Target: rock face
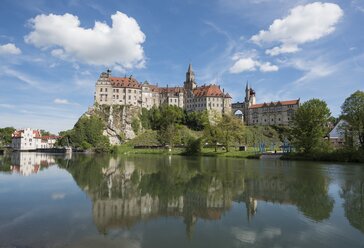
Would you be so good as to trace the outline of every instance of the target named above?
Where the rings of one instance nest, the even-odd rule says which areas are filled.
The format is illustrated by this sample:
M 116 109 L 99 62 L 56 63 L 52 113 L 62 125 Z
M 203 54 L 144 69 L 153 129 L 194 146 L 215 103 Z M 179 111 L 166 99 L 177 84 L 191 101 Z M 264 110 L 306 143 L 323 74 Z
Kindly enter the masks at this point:
M 141 108 L 136 106 L 131 106 L 117 105 L 113 106 L 105 105 L 96 105 L 89 108 L 89 110 L 84 114 L 88 116 L 93 116 L 95 115 L 101 118 L 105 123 L 106 128 L 104 129 L 103 134 L 108 137 L 111 145 L 118 145 L 128 140 L 135 138 L 136 135 L 134 131 L 132 126 L 132 122 L 136 120 L 140 123 L 139 119 L 140 119 Z

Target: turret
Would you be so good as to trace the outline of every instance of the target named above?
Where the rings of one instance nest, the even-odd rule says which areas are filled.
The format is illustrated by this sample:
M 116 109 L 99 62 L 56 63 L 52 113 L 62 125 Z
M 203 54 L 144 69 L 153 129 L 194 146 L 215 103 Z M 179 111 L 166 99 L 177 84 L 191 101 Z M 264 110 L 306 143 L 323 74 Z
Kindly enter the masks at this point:
M 250 98 L 250 92 L 248 82 L 246 83 L 245 96 L 245 102 L 248 103 Z
M 185 80 L 184 85 L 185 89 L 191 90 L 195 88 L 196 88 L 195 75 L 192 69 L 192 65 L 190 63 L 187 71 L 186 74 L 186 82 Z

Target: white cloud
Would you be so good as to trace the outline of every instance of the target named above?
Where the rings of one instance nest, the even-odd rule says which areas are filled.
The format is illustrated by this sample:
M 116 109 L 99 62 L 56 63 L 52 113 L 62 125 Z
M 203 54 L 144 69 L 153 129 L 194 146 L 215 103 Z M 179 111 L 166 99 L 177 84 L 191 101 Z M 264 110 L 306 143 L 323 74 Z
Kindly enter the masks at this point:
M 271 49 L 266 50 L 266 53 L 273 56 L 283 53 L 293 53 L 299 51 L 298 45 L 317 40 L 331 33 L 335 30 L 335 26 L 343 15 L 343 10 L 337 4 L 316 2 L 305 5 L 300 5 L 292 9 L 291 10 L 289 15 L 282 19 L 277 19 L 273 21 L 268 30 L 262 30 L 257 34 L 251 37 L 252 41 L 258 44 L 265 42 L 280 43 L 282 44 Z
M 14 55 L 18 55 L 21 54 L 21 50 L 18 48 L 12 43 L 7 43 L 9 44 L 0 45 L 0 55 L 10 54 Z
M 39 48 L 46 49 L 51 49 L 51 54 L 56 57 L 69 60 L 75 60 L 84 63 L 93 65 L 114 66 L 120 66 L 126 69 L 143 67 L 145 63 L 144 51 L 142 45 L 145 40 L 145 36 L 135 19 L 117 11 L 115 14 L 111 16 L 112 22 L 111 26 L 101 22 L 96 21 L 93 28 L 84 28 L 80 26 L 80 21 L 77 16 L 67 13 L 63 15 L 57 15 L 53 14 L 47 15 L 39 15 L 29 21 L 33 29 L 25 38 L 26 42 L 34 45 Z
M 57 104 L 61 104 L 66 105 L 71 103 L 66 99 L 64 99 L 56 98 L 55 100 L 54 98 L 54 103 Z
M 233 66 L 229 69 L 230 73 L 236 74 L 239 73 L 246 71 L 255 71 L 258 69 L 262 72 L 274 72 L 279 70 L 278 66 L 274 65 L 273 65 L 269 62 L 261 62 L 255 59 L 255 57 L 241 57 L 241 54 L 235 54 L 232 59 L 236 61 L 235 62 Z
M 273 65 L 269 62 L 265 62 L 267 63 L 260 63 L 259 66 L 261 71 L 264 72 L 274 72 L 279 70 L 278 66 L 274 65 Z
M 254 71 L 256 70 L 257 62 L 251 58 L 240 58 L 242 59 L 238 59 L 235 63 L 230 69 L 229 71 L 232 73 L 238 73 L 246 71 Z

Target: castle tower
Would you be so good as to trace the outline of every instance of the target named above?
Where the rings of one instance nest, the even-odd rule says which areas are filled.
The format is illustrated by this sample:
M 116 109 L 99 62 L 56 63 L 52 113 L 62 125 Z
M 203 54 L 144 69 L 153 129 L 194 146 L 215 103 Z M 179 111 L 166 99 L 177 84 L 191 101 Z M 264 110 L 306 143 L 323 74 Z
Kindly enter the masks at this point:
M 191 90 L 197 87 L 195 80 L 195 75 L 192 69 L 192 65 L 190 63 L 186 74 L 186 81 L 184 83 L 184 88 L 188 90 Z
M 249 86 L 247 81 L 245 92 L 245 103 L 249 106 L 256 104 L 256 100 L 255 91 L 250 87 Z
M 245 103 L 249 103 L 250 97 L 250 92 L 248 82 L 246 83 L 245 96 Z

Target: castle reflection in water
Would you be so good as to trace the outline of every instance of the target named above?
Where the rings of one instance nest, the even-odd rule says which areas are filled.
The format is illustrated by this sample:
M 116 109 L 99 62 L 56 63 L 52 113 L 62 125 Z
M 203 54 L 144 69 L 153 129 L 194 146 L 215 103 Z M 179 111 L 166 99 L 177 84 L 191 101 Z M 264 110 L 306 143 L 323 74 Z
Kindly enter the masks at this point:
M 90 197 L 93 205 L 92 209 L 94 222 L 101 233 L 106 233 L 113 228 L 130 228 L 139 222 L 158 218 L 162 216 L 169 216 L 182 218 L 186 226 L 187 235 L 191 237 L 196 222 L 200 219 L 207 220 L 220 220 L 223 214 L 231 209 L 233 203 L 244 203 L 247 221 L 251 221 L 258 210 L 260 201 L 295 205 L 299 211 L 307 217 L 317 221 L 321 221 L 329 218 L 335 201 L 328 194 L 329 179 L 324 175 L 299 167 L 292 169 L 292 161 L 287 169 L 282 161 L 272 170 L 259 171 L 259 166 L 264 166 L 264 162 L 257 162 L 258 166 L 246 165 L 247 160 L 240 160 L 238 164 L 235 160 L 208 158 L 154 157 L 114 158 L 104 157 L 93 158 L 77 157 L 66 167 L 78 184 Z
M 199 220 L 212 221 L 220 221 L 226 213 L 236 207 L 241 208 L 241 216 L 248 222 L 254 222 L 260 208 L 266 202 L 281 205 L 294 206 L 300 214 L 316 222 L 321 222 L 330 218 L 334 205 L 341 201 L 345 216 L 353 227 L 364 233 L 364 170 L 360 167 L 342 166 L 334 173 L 333 167 L 317 167 L 317 163 L 302 163 L 289 161 L 256 161 L 248 160 L 204 157 L 200 158 L 158 156 L 114 157 L 100 155 L 94 156 L 74 155 L 73 158 L 33 153 L 15 153 L 9 158 L 0 158 L 0 171 L 28 175 L 55 164 L 69 172 L 77 184 L 88 196 L 92 203 L 92 214 L 93 220 L 99 232 L 105 234 L 116 228 L 131 228 L 143 221 L 157 220 L 163 217 L 172 217 L 179 218 L 185 224 L 187 237 L 193 236 L 195 225 Z M 329 193 L 329 188 L 336 174 L 341 176 L 335 179 L 339 188 L 338 200 Z

